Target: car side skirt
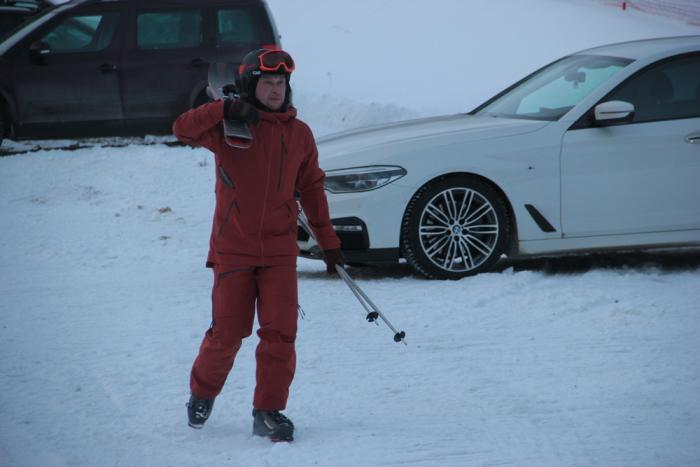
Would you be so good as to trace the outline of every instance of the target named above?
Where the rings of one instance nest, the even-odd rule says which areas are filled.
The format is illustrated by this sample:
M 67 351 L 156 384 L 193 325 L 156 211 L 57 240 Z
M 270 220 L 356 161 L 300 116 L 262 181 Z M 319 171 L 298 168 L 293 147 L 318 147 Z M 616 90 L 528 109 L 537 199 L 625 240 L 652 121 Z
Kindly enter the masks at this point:
M 582 237 L 566 237 L 555 239 L 522 241 L 518 242 L 519 250 L 519 255 L 533 255 L 553 253 L 583 253 L 591 251 L 612 250 L 627 250 L 700 246 L 700 229 L 663 232 L 654 232 L 639 234 L 609 235 Z
M 400 256 L 400 248 L 377 248 L 379 249 L 355 250 L 344 250 L 343 254 L 346 263 L 365 264 L 369 265 L 390 264 L 395 264 L 399 262 Z M 299 256 L 310 259 L 323 259 L 319 247 L 315 247 L 310 250 L 301 250 Z

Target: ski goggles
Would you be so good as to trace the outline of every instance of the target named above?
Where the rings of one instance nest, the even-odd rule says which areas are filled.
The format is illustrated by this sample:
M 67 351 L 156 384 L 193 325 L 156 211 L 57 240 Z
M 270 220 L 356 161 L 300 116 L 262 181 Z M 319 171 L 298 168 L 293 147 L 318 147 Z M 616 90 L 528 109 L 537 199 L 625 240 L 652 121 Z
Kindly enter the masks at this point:
M 270 50 L 262 53 L 258 56 L 259 62 L 259 69 L 263 72 L 278 72 L 281 68 L 287 73 L 293 72 L 295 68 L 294 62 L 291 56 L 286 52 L 282 50 Z

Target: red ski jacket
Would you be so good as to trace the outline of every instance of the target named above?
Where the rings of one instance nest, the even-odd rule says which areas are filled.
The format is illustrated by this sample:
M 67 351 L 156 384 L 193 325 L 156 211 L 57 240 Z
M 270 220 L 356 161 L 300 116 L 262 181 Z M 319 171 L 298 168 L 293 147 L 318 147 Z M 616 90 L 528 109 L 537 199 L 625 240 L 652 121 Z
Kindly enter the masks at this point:
M 295 191 L 300 193 L 302 206 L 321 248 L 325 250 L 340 247 L 340 242 L 331 224 L 323 183 L 325 175 L 318 165 L 318 154 L 311 130 L 306 124 L 296 118 L 297 111 L 292 106 L 285 112 L 260 112 L 260 123 L 250 126 L 254 141 L 249 149 L 232 148 L 224 141 L 223 126 L 223 101 L 218 100 L 188 111 L 174 121 L 173 132 L 180 141 L 188 145 L 205 147 L 215 153 L 216 169 L 216 203 L 207 264 L 233 264 L 247 266 L 294 264 L 299 251 L 296 243 L 298 206 L 295 197 Z

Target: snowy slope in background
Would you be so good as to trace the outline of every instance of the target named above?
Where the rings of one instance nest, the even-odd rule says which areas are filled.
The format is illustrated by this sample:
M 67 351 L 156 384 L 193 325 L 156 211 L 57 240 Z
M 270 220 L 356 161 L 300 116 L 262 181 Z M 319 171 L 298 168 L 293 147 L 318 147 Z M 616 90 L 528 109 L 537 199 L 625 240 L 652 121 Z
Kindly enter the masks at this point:
M 299 260 L 300 301 L 309 318 L 299 323 L 298 370 L 287 412 L 298 427 L 295 443 L 274 445 L 250 435 L 256 337 L 246 340 L 207 426 L 199 432 L 185 426 L 189 370 L 210 319 L 211 272 L 204 267 L 213 207 L 214 168 L 208 151 L 156 144 L 41 151 L 0 160 L 0 467 L 98 466 L 358 466 L 381 465 L 442 466 L 516 465 L 521 466 L 700 466 L 697 434 L 700 428 L 700 319 L 700 253 L 650 254 L 504 264 L 503 271 L 452 282 L 427 281 L 413 275 L 406 265 L 377 269 L 351 269 L 351 273 L 396 326 L 406 330 L 409 347 L 394 344 L 386 327 L 366 324 L 362 310 L 341 281 L 325 276 L 322 263 Z M 433 11 L 420 11 L 407 1 L 368 2 L 270 0 L 286 46 L 300 62 L 295 84 L 297 104 L 318 133 L 404 117 L 464 110 L 557 56 L 608 41 L 698 32 L 682 23 L 593 4 L 543 0 L 526 2 L 432 1 Z M 372 44 L 381 41 L 400 54 L 444 58 L 453 49 L 438 47 L 447 40 L 463 45 L 465 57 L 453 71 L 393 67 Z

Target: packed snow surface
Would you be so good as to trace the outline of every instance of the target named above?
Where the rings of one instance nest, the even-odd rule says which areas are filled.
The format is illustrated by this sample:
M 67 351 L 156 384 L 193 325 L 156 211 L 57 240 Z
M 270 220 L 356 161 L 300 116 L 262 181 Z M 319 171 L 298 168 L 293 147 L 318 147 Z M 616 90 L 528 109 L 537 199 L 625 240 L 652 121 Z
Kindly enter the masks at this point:
M 570 259 L 505 262 L 495 272 L 452 282 L 429 281 L 414 275 L 408 265 L 348 270 L 395 326 L 406 331 L 408 346 L 394 343 L 388 327 L 366 323 L 363 311 L 341 279 L 327 276 L 321 262 L 299 260 L 300 303 L 307 315 L 298 328 L 298 368 L 286 414 L 296 422 L 296 440 L 290 444 L 273 444 L 251 435 L 255 336 L 246 340 L 208 424 L 199 432 L 186 427 L 189 370 L 210 319 L 211 271 L 204 268 L 214 199 L 212 157 L 206 150 L 167 146 L 154 137 L 140 144 L 79 143 L 85 147 L 72 151 L 50 149 L 66 143 L 8 143 L 11 148 L 45 148 L 0 160 L 0 466 L 425 466 L 700 466 L 700 306 L 700 254 L 694 251 L 594 256 Z M 505 86 L 558 56 L 607 42 L 700 32 L 685 23 L 588 2 L 542 0 L 462 1 L 406 2 L 270 0 L 285 46 L 297 56 L 296 99 L 302 115 L 320 133 L 411 116 L 468 110 Z

